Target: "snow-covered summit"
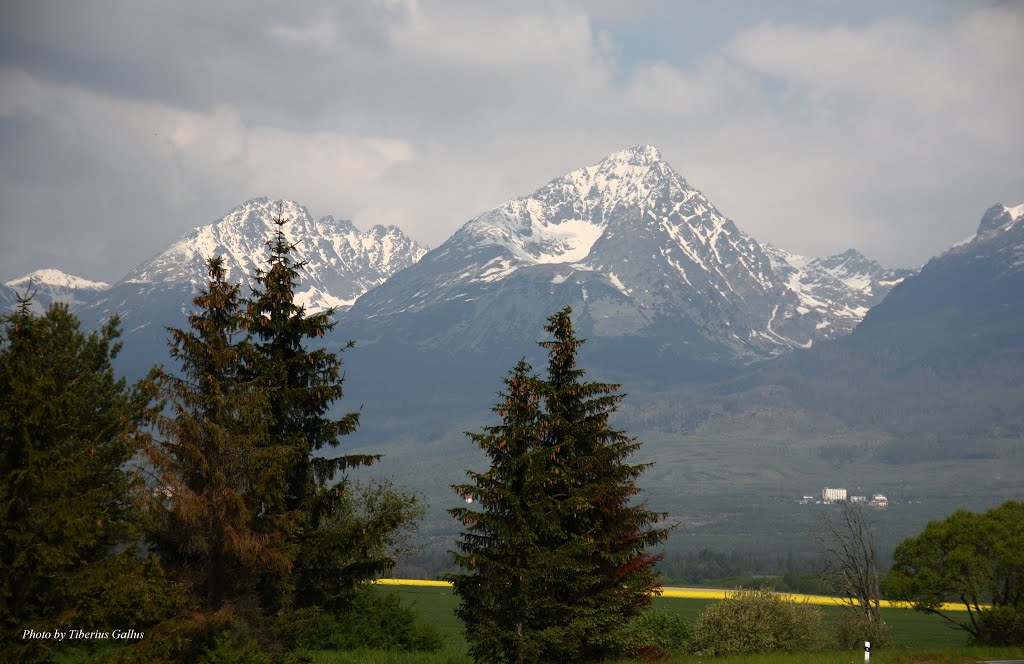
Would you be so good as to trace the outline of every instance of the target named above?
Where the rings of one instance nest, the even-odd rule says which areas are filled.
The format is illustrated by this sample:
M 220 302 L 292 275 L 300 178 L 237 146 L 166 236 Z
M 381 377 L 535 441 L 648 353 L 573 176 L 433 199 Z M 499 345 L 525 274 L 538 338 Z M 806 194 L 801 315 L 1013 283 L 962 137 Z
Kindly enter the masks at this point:
M 15 279 L 6 282 L 5 285 L 14 288 L 24 288 L 31 282 L 33 287 L 39 288 L 48 287 L 64 289 L 100 291 L 110 288 L 110 284 L 88 280 L 77 276 L 71 275 L 54 268 L 44 268 Z
M 997 203 L 986 210 L 982 217 L 976 232 L 962 240 L 953 244 L 948 251 L 962 252 L 971 250 L 973 244 L 990 240 L 1015 227 L 1020 219 L 1024 217 L 1024 204 L 1011 207 L 1001 203 Z
M 611 220 L 631 210 L 656 210 L 663 201 L 672 201 L 673 209 L 661 209 L 663 213 L 687 212 L 685 220 L 690 221 L 707 214 L 711 215 L 709 232 L 703 234 L 702 241 L 716 240 L 725 225 L 732 225 L 699 192 L 689 187 L 684 178 L 662 160 L 660 152 L 651 145 L 639 145 L 615 152 L 595 164 L 576 169 L 550 182 L 532 194 L 511 200 L 467 223 L 458 233 L 473 238 L 476 243 L 499 245 L 509 250 L 517 260 L 525 264 L 577 263 L 588 257 L 597 242 L 605 233 Z
M 8 281 L 4 285 L 12 290 L 11 301 L 3 303 L 8 307 L 13 305 L 17 296 L 24 296 L 31 288 L 32 299 L 31 308 L 38 313 L 45 311 L 51 303 L 60 302 L 73 307 L 91 301 L 111 287 L 108 283 L 93 281 L 69 274 L 54 268 L 44 268 Z
M 256 269 L 266 268 L 267 242 L 278 230 L 272 219 L 280 216 L 290 220 L 283 228 L 286 239 L 296 247 L 296 260 L 305 261 L 299 298 L 308 311 L 350 306 L 357 297 L 395 272 L 412 264 L 426 252 L 396 227 L 375 226 L 367 231 L 360 231 L 348 220 L 327 216 L 315 220 L 305 206 L 290 200 L 274 200 L 262 197 L 251 199 L 233 209 L 219 220 L 191 231 L 158 255 L 135 268 L 121 282 L 127 284 L 135 284 L 146 290 L 167 285 L 189 284 L 193 288 L 206 282 L 206 260 L 213 256 L 222 256 L 229 279 L 249 282 Z
M 1024 204 L 1012 207 L 999 203 L 989 208 L 983 215 L 975 238 L 984 239 L 992 236 L 992 234 L 1006 230 L 1017 223 L 1024 215 Z
M 664 341 L 684 353 L 724 354 L 748 358 L 769 356 L 850 329 L 866 312 L 865 300 L 885 293 L 891 285 L 864 276 L 859 253 L 830 258 L 818 268 L 837 291 L 813 306 L 792 266 L 780 274 L 763 246 L 742 231 L 664 160 L 655 147 L 640 145 L 615 152 L 600 161 L 557 177 L 530 194 L 518 197 L 472 219 L 422 261 L 366 295 L 350 312 L 349 320 L 363 319 L 379 326 L 406 326 L 410 340 L 418 334 L 441 343 L 487 347 L 518 329 L 524 333 L 539 328 L 547 314 L 569 303 L 591 322 L 595 337 L 668 335 Z M 841 301 L 842 314 L 821 313 Z

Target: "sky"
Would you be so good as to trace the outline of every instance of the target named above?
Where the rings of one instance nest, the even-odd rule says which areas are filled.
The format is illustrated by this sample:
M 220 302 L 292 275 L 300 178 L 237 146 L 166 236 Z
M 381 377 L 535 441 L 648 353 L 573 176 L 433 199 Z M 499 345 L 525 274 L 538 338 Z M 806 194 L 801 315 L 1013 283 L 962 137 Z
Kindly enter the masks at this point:
M 2 0 L 0 9 L 0 280 L 50 266 L 87 278 L 113 282 L 196 226 L 208 224 L 254 195 L 294 199 L 314 215 L 349 218 L 359 227 L 394 224 L 425 245 L 435 248 L 472 217 L 624 147 L 646 142 L 749 235 L 796 253 L 823 256 L 854 247 L 888 266 L 915 266 L 971 234 L 989 205 L 1024 203 L 1024 3 L 992 1 L 837 2 L 801 0 L 702 2 L 579 0 L 522 2 L 384 0 L 363 2 L 235 0 L 141 3 L 134 0 L 89 0 L 67 3 Z

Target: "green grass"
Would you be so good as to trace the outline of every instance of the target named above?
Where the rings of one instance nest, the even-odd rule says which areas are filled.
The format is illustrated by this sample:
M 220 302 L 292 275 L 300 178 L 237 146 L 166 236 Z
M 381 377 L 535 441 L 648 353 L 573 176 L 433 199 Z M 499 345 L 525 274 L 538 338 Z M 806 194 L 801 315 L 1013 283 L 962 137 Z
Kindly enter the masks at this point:
M 974 664 L 985 659 L 1010 659 L 1024 656 L 1024 648 L 990 648 L 970 649 L 963 648 L 954 650 L 930 650 L 909 652 L 896 649 L 871 653 L 871 664 Z M 663 661 L 678 664 L 684 662 L 692 663 L 709 662 L 716 664 L 860 664 L 863 660 L 862 652 L 845 652 L 797 653 L 780 653 L 714 657 L 715 658 L 689 656 L 675 657 Z
M 362 650 L 345 652 L 327 651 L 300 651 L 295 654 L 306 657 L 311 664 L 473 664 L 465 650 L 451 647 L 437 653 L 405 653 Z M 891 650 L 872 653 L 872 664 L 973 664 L 986 659 L 998 660 L 1024 657 L 1024 648 L 961 648 L 946 650 L 921 650 L 909 651 Z M 859 664 L 864 660 L 861 652 L 789 653 L 759 654 L 710 658 L 687 655 L 674 657 L 663 661 L 673 664 L 706 662 L 716 664 Z M 619 664 L 636 664 L 631 660 L 625 660 Z
M 454 612 L 458 605 L 458 600 L 451 587 L 388 586 L 380 586 L 391 592 L 397 592 L 402 598 L 403 603 L 414 607 L 418 612 L 421 620 L 434 626 L 444 635 L 449 643 L 461 647 L 465 646 L 462 622 L 456 617 Z
M 294 654 L 313 664 L 468 664 L 472 663 L 465 648 L 449 646 L 439 652 L 431 653 L 412 653 L 372 650 L 334 651 L 295 651 Z
M 962 630 L 952 629 L 941 618 L 908 609 L 883 609 L 883 616 L 889 626 L 893 642 L 893 649 L 931 649 L 962 648 L 966 646 L 966 635 Z M 459 647 L 465 646 L 461 622 L 453 615 L 458 603 L 450 588 L 401 586 L 390 591 L 400 593 L 404 601 L 416 607 L 422 620 L 433 625 L 446 636 L 450 644 Z M 714 600 L 663 598 L 654 598 L 654 607 L 675 612 L 691 623 L 706 605 Z M 836 617 L 842 609 L 835 607 L 822 607 L 827 619 Z

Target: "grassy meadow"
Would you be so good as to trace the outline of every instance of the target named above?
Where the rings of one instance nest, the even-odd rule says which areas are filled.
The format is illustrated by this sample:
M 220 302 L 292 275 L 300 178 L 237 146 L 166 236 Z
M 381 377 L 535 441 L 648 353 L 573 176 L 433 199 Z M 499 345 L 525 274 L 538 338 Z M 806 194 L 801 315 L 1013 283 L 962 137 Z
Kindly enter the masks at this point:
M 902 608 L 888 608 L 881 611 L 891 630 L 894 642 L 893 649 L 962 648 L 966 646 L 966 638 L 961 630 L 951 629 L 941 618 Z M 446 635 L 452 644 L 463 645 L 462 623 L 453 615 L 458 602 L 450 587 L 395 586 L 392 591 L 400 593 L 405 601 L 414 604 L 423 620 L 433 625 Z M 688 598 L 658 597 L 653 600 L 653 606 L 676 613 L 692 622 L 704 607 L 717 600 Z M 827 617 L 837 615 L 842 609 L 835 607 L 822 607 Z
M 431 653 L 369 650 L 361 649 L 348 651 L 296 650 L 288 661 L 306 664 L 472 664 L 463 635 L 463 625 L 454 614 L 458 601 L 449 586 L 438 584 L 429 586 L 411 585 L 386 585 L 381 590 L 399 594 L 404 602 L 416 608 L 420 620 L 433 626 L 446 637 L 446 645 L 439 651 Z M 973 664 L 985 660 L 1024 659 L 1024 648 L 967 648 L 965 635 L 962 631 L 950 628 L 939 618 L 904 608 L 882 608 L 883 615 L 889 626 L 893 645 L 887 649 L 873 652 L 871 658 L 872 664 Z M 790 653 L 714 657 L 676 656 L 666 661 L 673 663 L 711 661 L 715 664 L 858 664 L 864 660 L 861 652 L 840 652 Z M 653 600 L 654 607 L 676 613 L 692 623 L 703 608 L 717 599 L 678 597 L 658 597 Z M 53 661 L 70 664 L 87 661 L 91 656 L 84 651 L 73 651 L 60 654 Z M 821 606 L 827 619 L 836 617 L 842 609 L 835 606 Z M 91 652 L 92 657 L 115 651 L 116 645 Z
M 942 619 L 905 608 L 883 608 L 883 615 L 890 628 L 893 644 L 890 648 L 872 653 L 871 662 L 885 664 L 971 664 L 986 659 L 1024 658 L 1024 648 L 967 648 L 965 635 L 962 631 L 950 628 Z M 458 601 L 449 586 L 388 586 L 388 591 L 399 593 L 405 601 L 415 606 L 422 620 L 434 626 L 446 636 L 448 643 L 442 651 L 431 654 L 363 651 L 343 652 L 310 651 L 299 654 L 316 664 L 470 664 L 461 624 L 454 614 Z M 776 654 L 699 658 L 689 655 L 672 658 L 669 662 L 684 662 L 713 659 L 716 664 L 842 664 L 863 662 L 862 653 L 850 651 L 797 654 Z M 655 607 L 677 613 L 692 622 L 703 608 L 716 599 L 659 597 L 652 602 Z M 823 606 L 826 618 L 837 616 L 842 608 Z

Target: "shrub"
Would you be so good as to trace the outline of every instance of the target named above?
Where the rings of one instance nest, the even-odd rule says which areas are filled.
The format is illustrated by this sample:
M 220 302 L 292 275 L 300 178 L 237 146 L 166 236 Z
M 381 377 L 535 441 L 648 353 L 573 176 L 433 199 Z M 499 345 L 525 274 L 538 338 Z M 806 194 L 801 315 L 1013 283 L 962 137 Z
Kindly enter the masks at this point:
M 1010 606 L 994 606 L 987 610 L 979 612 L 977 617 L 978 629 L 978 636 L 972 639 L 972 643 L 979 645 L 1006 646 L 1024 646 L 1024 608 L 1020 609 Z
M 218 634 L 211 647 L 208 648 L 195 660 L 204 664 L 271 664 L 272 658 L 262 651 L 254 636 L 241 621 L 236 621 L 231 628 Z
M 678 655 L 689 651 L 693 631 L 691 625 L 681 616 L 675 613 L 661 609 L 648 609 L 635 618 L 631 624 L 632 632 L 640 651 L 646 651 L 652 648 L 658 652 L 664 654 Z
M 437 651 L 444 645 L 444 637 L 432 626 L 416 622 L 416 612 L 408 606 L 403 606 L 398 594 L 364 586 L 359 589 L 348 609 L 335 613 L 317 607 L 295 610 L 280 620 L 277 627 L 281 640 L 293 648 L 347 650 L 358 648 L 411 651 Z
M 790 652 L 814 650 L 819 647 L 822 622 L 821 612 L 817 607 L 793 602 L 767 588 L 752 591 L 740 590 L 727 596 L 725 600 L 709 605 L 698 617 L 693 627 L 692 650 L 699 655 L 715 655 L 781 651 Z
M 880 622 L 868 620 L 864 615 L 845 610 L 833 623 L 833 634 L 836 647 L 842 650 L 861 650 L 865 641 L 871 642 L 873 650 L 877 650 L 890 646 L 890 641 L 887 627 L 884 621 Z

